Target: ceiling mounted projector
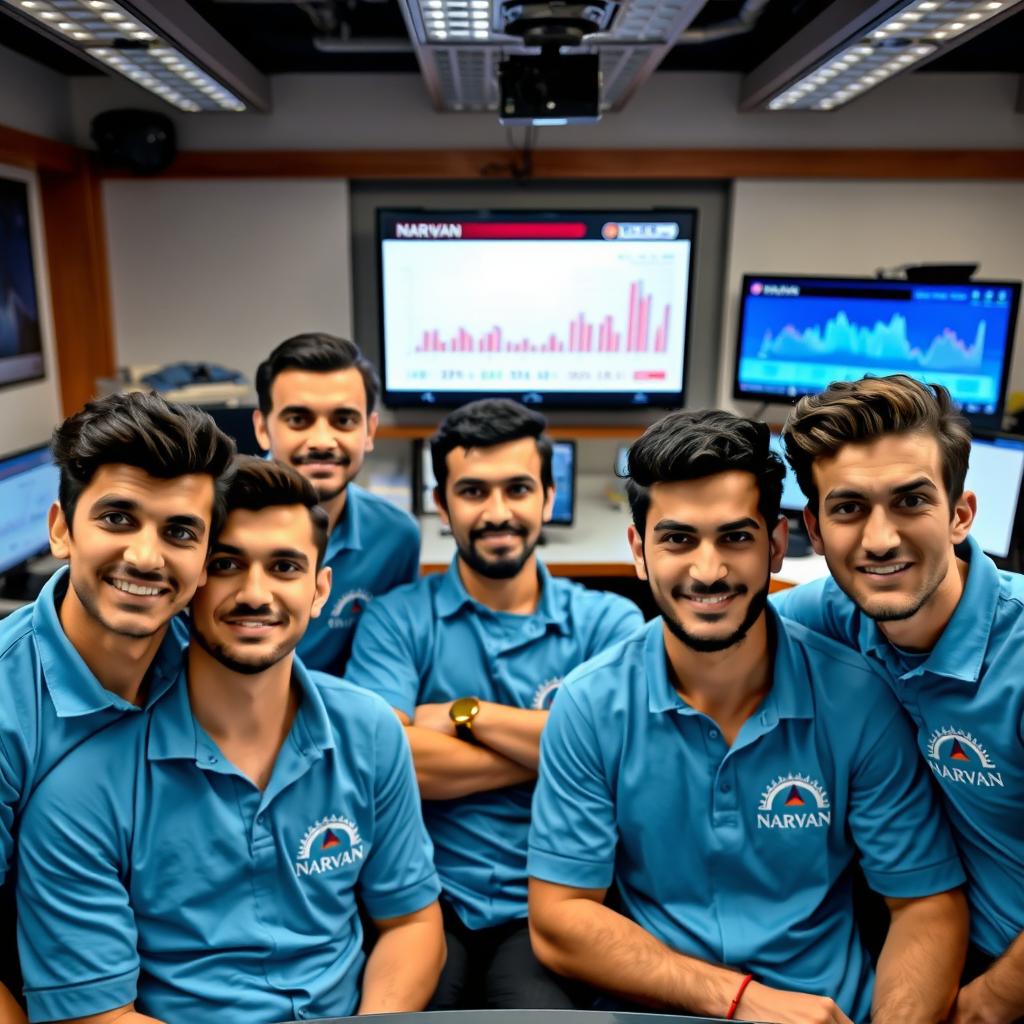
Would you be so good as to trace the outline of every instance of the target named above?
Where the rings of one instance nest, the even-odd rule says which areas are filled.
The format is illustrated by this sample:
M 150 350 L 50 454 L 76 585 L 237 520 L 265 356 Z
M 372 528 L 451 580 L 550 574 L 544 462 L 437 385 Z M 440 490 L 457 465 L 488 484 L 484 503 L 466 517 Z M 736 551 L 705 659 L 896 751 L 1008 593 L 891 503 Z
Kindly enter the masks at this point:
M 582 45 L 585 37 L 608 29 L 618 4 L 604 0 L 588 3 L 574 3 L 549 0 L 549 2 L 506 2 L 501 5 L 501 18 L 505 34 L 521 37 L 525 45 L 545 48 Z

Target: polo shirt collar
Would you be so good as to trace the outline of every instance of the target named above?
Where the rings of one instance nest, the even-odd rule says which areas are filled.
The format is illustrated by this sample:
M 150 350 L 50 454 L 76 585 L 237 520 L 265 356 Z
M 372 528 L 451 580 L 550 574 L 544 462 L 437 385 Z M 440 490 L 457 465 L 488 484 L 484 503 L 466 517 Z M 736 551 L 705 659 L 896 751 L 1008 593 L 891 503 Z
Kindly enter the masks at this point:
M 435 606 L 438 615 L 442 618 L 451 618 L 466 607 L 482 610 L 486 613 L 497 614 L 472 598 L 466 589 L 459 572 L 459 557 L 457 553 L 453 558 L 436 593 Z M 569 627 L 565 610 L 561 605 L 550 573 L 539 559 L 535 562 L 540 586 L 540 597 L 537 607 L 530 618 L 558 631 L 564 635 L 568 635 Z
M 220 753 L 213 741 L 194 718 L 189 699 L 186 668 L 183 662 L 177 685 L 169 696 L 154 708 L 146 758 L 151 761 L 176 760 L 192 760 L 203 766 L 211 763 L 210 758 L 220 758 Z M 324 702 L 308 670 L 297 657 L 293 660 L 292 679 L 300 686 L 301 700 L 289 734 L 304 752 L 313 749 L 323 751 L 335 747 L 334 735 Z
M 347 496 L 342 514 L 329 537 L 325 554 L 325 562 L 344 550 L 361 550 L 363 546 L 362 538 L 363 500 L 363 490 L 352 482 L 347 487 Z
M 59 619 L 58 604 L 64 598 L 69 584 L 69 569 L 65 566 L 58 570 L 42 588 L 33 606 L 32 624 L 46 688 L 59 718 L 68 718 L 82 716 L 110 708 L 120 710 L 139 710 L 136 705 L 109 691 L 100 683 L 66 635 Z M 147 673 L 147 707 L 164 694 L 174 680 L 182 660 L 183 645 L 170 622 L 162 642 Z
M 781 719 L 809 719 L 813 717 L 813 704 L 809 681 L 797 658 L 792 639 L 788 635 L 784 623 L 772 607 L 766 609 L 768 629 L 774 648 L 774 656 L 772 685 L 762 704 L 758 715 L 763 726 L 772 727 Z M 653 714 L 672 711 L 694 714 L 699 713 L 683 700 L 673 686 L 668 676 L 667 654 L 663 636 L 663 620 L 658 616 L 644 627 L 647 631 L 644 644 L 644 662 L 648 684 L 648 709 Z
M 976 683 L 980 677 L 1001 591 L 1001 583 L 998 569 L 970 534 L 967 539 L 968 553 L 968 574 L 962 595 L 949 621 L 927 659 L 906 673 L 897 653 L 874 621 L 860 612 L 860 648 L 878 659 L 897 677 L 911 677 L 925 673 Z

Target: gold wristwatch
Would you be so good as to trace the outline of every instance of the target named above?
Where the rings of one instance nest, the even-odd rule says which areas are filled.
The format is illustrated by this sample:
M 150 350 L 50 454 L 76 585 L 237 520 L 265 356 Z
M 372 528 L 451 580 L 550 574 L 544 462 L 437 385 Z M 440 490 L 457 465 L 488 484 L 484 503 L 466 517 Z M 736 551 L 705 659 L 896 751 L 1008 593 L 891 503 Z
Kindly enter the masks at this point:
M 480 709 L 480 704 L 478 698 L 469 696 L 456 699 L 449 708 L 449 717 L 455 725 L 455 731 L 458 738 L 468 742 L 476 742 L 472 732 L 472 724 Z

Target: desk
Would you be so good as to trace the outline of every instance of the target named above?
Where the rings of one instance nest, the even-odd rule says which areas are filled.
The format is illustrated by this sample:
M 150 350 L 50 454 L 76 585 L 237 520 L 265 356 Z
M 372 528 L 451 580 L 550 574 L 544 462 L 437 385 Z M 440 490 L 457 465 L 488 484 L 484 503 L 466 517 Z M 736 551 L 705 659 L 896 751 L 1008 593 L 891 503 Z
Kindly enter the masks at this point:
M 545 530 L 546 543 L 538 549 L 541 558 L 553 575 L 573 577 L 636 577 L 626 532 L 631 520 L 627 505 L 617 506 L 606 496 L 612 481 L 607 474 L 579 475 L 577 482 L 577 499 L 575 525 L 571 527 L 550 527 Z M 442 532 L 439 518 L 433 514 L 419 517 L 422 535 L 421 572 L 425 574 L 445 571 L 455 551 L 453 537 Z M 772 590 L 781 589 L 828 575 L 824 557 L 811 555 L 806 557 L 785 559 L 781 571 L 772 579 Z
M 382 1024 L 705 1024 L 717 1022 L 724 1024 L 724 1019 L 655 1013 L 584 1010 L 473 1010 L 451 1011 L 440 1011 L 382 1014 L 374 1015 L 373 1020 Z M 301 1023 L 302 1024 L 365 1024 L 366 1017 L 341 1017 Z M 293 1020 L 287 1024 L 301 1024 Z

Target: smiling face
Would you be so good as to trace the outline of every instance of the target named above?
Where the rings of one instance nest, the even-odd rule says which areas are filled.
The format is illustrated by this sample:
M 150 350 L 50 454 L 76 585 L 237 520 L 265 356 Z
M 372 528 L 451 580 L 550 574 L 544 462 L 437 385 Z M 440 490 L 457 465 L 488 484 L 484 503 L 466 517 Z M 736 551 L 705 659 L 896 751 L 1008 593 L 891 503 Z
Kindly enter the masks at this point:
M 291 653 L 300 641 L 311 617 L 318 616 L 330 593 L 330 568 L 316 569 L 317 551 L 309 509 L 302 505 L 273 506 L 258 511 L 232 510 L 210 552 L 206 584 L 198 590 L 192 605 L 192 635 L 203 649 L 229 670 L 247 675 L 263 672 Z
M 731 470 L 694 480 L 657 483 L 649 487 L 650 503 L 642 539 L 634 526 L 629 527 L 629 538 L 638 576 L 648 581 L 655 601 L 670 632 L 686 646 L 699 652 L 722 651 L 740 642 L 764 611 L 771 573 L 780 569 L 788 538 L 786 520 L 780 519 L 771 532 L 758 509 L 759 493 L 756 479 L 750 472 Z
M 365 384 L 358 368 L 323 372 L 287 368 L 274 378 L 270 389 L 272 406 L 266 417 L 258 409 L 254 414 L 254 428 L 259 443 L 280 461 L 294 466 L 312 482 L 322 503 L 327 503 L 338 497 L 361 469 L 366 453 L 372 451 L 378 413 L 367 413 Z
M 56 557 L 69 559 L 70 586 L 61 617 L 67 613 L 74 621 L 90 624 L 72 639 L 76 644 L 97 641 L 101 631 L 132 638 L 152 637 L 189 603 L 203 576 L 214 502 L 214 481 L 208 474 L 192 474 L 169 479 L 155 478 L 137 467 L 120 464 L 101 465 L 77 499 L 70 530 L 63 512 L 56 504 L 50 514 L 51 550 Z
M 532 436 L 487 447 L 455 448 L 447 454 L 448 479 L 443 503 L 436 494 L 442 519 L 451 528 L 461 559 L 472 569 L 488 578 L 505 579 L 515 577 L 530 559 L 539 540 L 542 524 L 550 519 L 554 500 L 554 487 L 545 492 L 541 479 L 541 455 Z
M 879 622 L 907 621 L 943 599 L 945 589 L 959 590 L 953 546 L 966 538 L 974 515 L 974 495 L 966 491 L 951 509 L 945 487 L 939 445 L 935 438 L 924 433 L 886 435 L 869 443 L 845 445 L 834 457 L 815 459 L 812 470 L 820 497 L 817 517 L 806 511 L 805 518 L 815 551 L 824 555 L 836 583 L 869 616 Z

